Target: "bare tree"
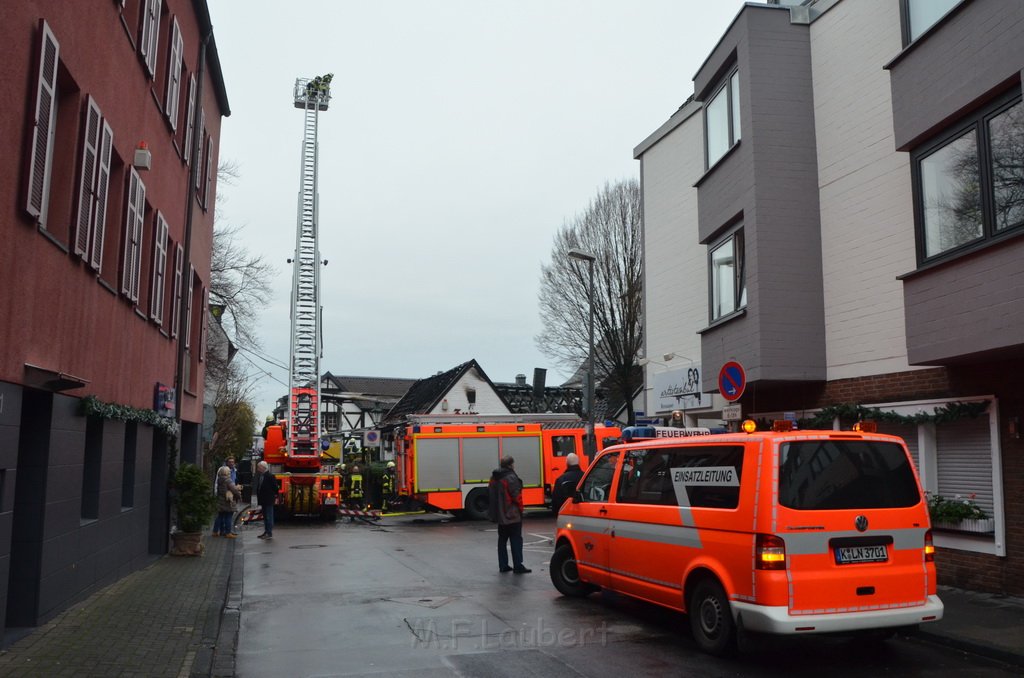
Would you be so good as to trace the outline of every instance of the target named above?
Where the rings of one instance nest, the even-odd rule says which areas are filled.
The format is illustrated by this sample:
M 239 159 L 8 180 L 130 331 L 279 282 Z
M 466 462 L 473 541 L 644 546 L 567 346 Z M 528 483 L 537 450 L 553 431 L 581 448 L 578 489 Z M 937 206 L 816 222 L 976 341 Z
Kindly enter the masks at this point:
M 261 346 L 255 328 L 258 311 L 269 299 L 273 268 L 259 256 L 250 253 L 241 239 L 241 226 L 225 225 L 219 198 L 213 236 L 209 297 L 210 308 L 215 317 L 207 334 L 206 369 L 207 398 L 217 411 L 211 455 L 220 459 L 251 445 L 251 434 L 255 425 L 251 397 L 254 383 L 248 372 L 232 359 L 237 350 L 256 350 Z M 218 168 L 218 183 L 229 184 L 238 178 L 236 165 L 223 162 Z
M 629 423 L 634 423 L 633 394 L 643 381 L 634 363 L 642 342 L 641 291 L 642 256 L 641 247 L 641 200 L 639 184 L 635 178 L 604 185 L 583 212 L 564 224 L 556 235 L 551 254 L 551 263 L 542 265 L 539 297 L 541 318 L 544 329 L 535 339 L 538 348 L 546 355 L 575 370 L 587 363 L 589 344 L 589 264 L 568 258 L 568 251 L 575 248 L 594 255 L 595 381 L 626 403 Z

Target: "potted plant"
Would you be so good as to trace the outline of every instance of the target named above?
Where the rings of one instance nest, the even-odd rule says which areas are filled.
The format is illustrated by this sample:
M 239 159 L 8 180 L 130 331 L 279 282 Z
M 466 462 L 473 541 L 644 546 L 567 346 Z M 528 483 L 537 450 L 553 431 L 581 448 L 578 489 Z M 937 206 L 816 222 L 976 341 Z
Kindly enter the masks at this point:
M 184 463 L 175 471 L 173 483 L 173 503 L 176 510 L 176 529 L 172 530 L 171 536 L 173 545 L 171 555 L 202 555 L 203 549 L 201 538 L 204 527 L 209 524 L 216 510 L 216 499 L 213 494 L 212 484 L 199 467 L 193 464 Z
M 939 494 L 927 493 L 929 514 L 934 527 L 974 532 L 992 532 L 994 528 L 994 521 L 975 503 L 976 495 L 972 494 L 966 497 L 957 494 L 951 499 Z

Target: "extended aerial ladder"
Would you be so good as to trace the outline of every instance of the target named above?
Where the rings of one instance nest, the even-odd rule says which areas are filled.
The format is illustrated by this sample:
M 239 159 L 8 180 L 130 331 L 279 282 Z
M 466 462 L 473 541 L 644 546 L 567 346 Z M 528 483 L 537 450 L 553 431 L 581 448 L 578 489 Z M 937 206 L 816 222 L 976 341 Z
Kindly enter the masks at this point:
M 325 510 L 336 511 L 339 499 L 340 483 L 332 465 L 328 468 L 322 467 L 320 443 L 320 359 L 322 355 L 320 289 L 320 258 L 318 242 L 318 126 L 320 113 L 329 109 L 331 74 L 310 79 L 298 78 L 293 89 L 294 106 L 303 111 L 304 119 L 297 214 L 296 239 L 292 282 L 289 392 L 285 426 L 267 437 L 264 457 L 281 482 L 280 504 L 287 514 L 321 515 Z

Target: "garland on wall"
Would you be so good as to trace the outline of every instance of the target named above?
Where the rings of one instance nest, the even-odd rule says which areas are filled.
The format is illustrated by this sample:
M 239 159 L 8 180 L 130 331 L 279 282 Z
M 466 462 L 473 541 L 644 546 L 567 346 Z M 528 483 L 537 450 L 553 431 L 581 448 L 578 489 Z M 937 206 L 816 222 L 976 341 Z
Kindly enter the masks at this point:
M 178 434 L 178 424 L 175 419 L 162 416 L 152 409 L 140 409 L 114 403 L 108 403 L 101 401 L 94 396 L 87 396 L 80 401 L 82 415 L 128 422 L 135 422 L 148 424 L 175 438 Z
M 939 424 L 952 422 L 965 418 L 976 418 L 986 410 L 990 403 L 986 400 L 974 402 L 952 402 L 942 406 L 935 406 L 932 413 L 920 412 L 910 415 L 901 415 L 895 412 L 848 403 L 829 406 L 822 409 L 812 417 L 798 420 L 798 426 L 803 429 L 831 428 L 834 420 L 838 417 L 840 421 L 860 421 L 867 420 L 890 423 L 918 425 L 924 423 L 934 423 Z

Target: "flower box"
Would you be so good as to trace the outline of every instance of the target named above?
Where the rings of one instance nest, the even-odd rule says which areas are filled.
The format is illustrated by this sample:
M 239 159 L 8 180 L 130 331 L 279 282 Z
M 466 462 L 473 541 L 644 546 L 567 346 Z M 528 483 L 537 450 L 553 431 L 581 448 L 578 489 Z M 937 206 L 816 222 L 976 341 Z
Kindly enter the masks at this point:
M 937 529 L 979 533 L 989 533 L 994 532 L 994 518 L 985 518 L 983 519 L 963 519 L 959 521 L 938 521 L 933 523 L 933 527 Z

